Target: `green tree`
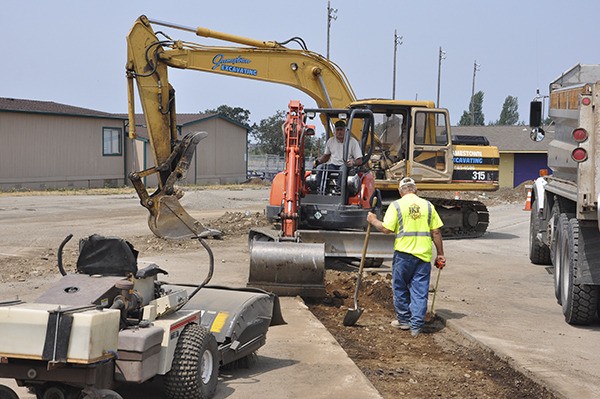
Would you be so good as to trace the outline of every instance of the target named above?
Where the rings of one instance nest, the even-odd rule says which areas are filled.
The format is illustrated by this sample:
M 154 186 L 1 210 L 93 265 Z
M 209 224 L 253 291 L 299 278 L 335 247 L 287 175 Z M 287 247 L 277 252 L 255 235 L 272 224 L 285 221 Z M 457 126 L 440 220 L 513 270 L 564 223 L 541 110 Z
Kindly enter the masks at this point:
M 286 111 L 279 110 L 272 116 L 262 120 L 254 127 L 250 134 L 252 140 L 256 142 L 252 152 L 256 154 L 269 154 L 285 156 L 285 140 L 282 127 L 286 116 Z M 306 157 L 312 156 L 315 157 L 323 153 L 324 139 L 322 135 L 316 136 L 305 136 L 305 148 L 304 153 Z
M 283 136 L 282 126 L 285 121 L 286 111 L 278 110 L 274 115 L 262 120 L 255 126 L 250 135 L 257 142 L 255 149 L 256 153 L 265 154 L 284 155 L 285 151 L 284 134 Z
M 316 133 L 315 136 L 309 136 L 305 138 L 305 149 L 304 153 L 305 157 L 315 157 L 315 158 L 323 154 L 325 141 L 324 134 L 318 136 Z
M 471 115 L 468 111 L 464 111 L 461 117 L 458 125 L 461 126 L 468 126 L 472 125 L 471 120 Z
M 500 118 L 497 123 L 499 125 L 512 125 L 516 124 L 519 120 L 518 105 L 518 98 L 508 95 L 504 102 L 500 116 Z
M 483 126 L 485 123 L 485 118 L 482 109 L 484 94 L 482 91 L 477 91 L 479 92 L 475 93 L 472 99 L 472 103 L 474 118 L 474 124 L 471 114 L 471 103 L 468 110 L 464 111 L 459 122 L 459 126 L 463 126 L 476 125 Z
M 250 126 L 251 125 L 249 117 L 251 113 L 249 110 L 239 107 L 231 107 L 227 105 L 221 105 L 216 109 L 208 109 L 204 111 L 204 113 L 211 114 L 220 114 L 240 123 L 244 125 Z

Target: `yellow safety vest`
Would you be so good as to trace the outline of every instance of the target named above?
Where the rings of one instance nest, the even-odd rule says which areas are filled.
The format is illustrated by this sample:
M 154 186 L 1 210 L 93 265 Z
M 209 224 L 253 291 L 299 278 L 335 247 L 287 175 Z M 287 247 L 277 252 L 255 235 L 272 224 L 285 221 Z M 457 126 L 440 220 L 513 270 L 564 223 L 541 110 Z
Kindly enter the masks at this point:
M 396 233 L 396 238 L 394 244 L 394 250 L 411 254 L 426 262 L 430 262 L 432 258 L 432 243 L 431 230 L 440 228 L 443 224 L 436 210 L 430 202 L 421 198 L 414 194 L 408 194 L 398 200 L 393 202 L 388 208 L 383 220 L 383 224 L 385 228 Z

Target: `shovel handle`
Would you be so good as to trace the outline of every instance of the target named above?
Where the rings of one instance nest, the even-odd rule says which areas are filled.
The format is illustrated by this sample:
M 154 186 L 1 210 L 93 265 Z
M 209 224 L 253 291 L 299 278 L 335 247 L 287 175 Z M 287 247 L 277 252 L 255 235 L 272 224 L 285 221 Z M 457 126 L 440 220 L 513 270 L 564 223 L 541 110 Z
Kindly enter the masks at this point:
M 439 268 L 436 280 L 435 288 L 434 289 L 434 293 L 432 301 L 431 309 L 431 313 L 434 313 L 434 310 L 438 287 L 439 282 L 442 269 L 443 268 Z
M 359 267 L 357 281 L 354 294 L 354 305 L 355 309 L 358 309 L 358 296 L 359 290 L 362 280 L 362 274 L 366 257 L 371 230 L 371 223 L 366 223 L 368 224 L 365 237 L 361 259 Z M 381 197 L 379 190 L 376 190 L 370 200 L 371 205 L 373 210 L 374 210 L 377 204 Z
M 371 230 L 371 224 L 369 223 L 367 227 L 363 248 L 362 255 L 359 267 L 357 281 L 354 296 L 354 304 L 356 310 L 358 307 L 358 296 L 359 290 L 362 280 L 362 275 L 369 241 Z

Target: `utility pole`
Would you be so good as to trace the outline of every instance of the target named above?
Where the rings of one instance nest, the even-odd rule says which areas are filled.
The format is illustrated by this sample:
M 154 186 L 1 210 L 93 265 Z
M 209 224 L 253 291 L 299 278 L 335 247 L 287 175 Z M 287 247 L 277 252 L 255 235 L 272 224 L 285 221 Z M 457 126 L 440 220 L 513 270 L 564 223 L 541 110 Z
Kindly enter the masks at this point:
M 333 15 L 336 14 L 338 10 L 330 7 L 330 1 L 328 0 L 327 13 L 327 59 L 331 58 L 330 57 L 330 33 L 331 21 L 337 19 L 337 15 Z
M 442 48 L 440 45 L 439 50 L 438 70 L 437 91 L 437 96 L 436 107 L 440 108 L 440 92 L 441 72 L 441 66 L 442 62 L 446 57 L 446 52 L 442 50 Z
M 394 33 L 394 50 L 393 71 L 393 84 L 392 95 L 392 99 L 395 99 L 396 81 L 396 69 L 397 49 L 398 45 L 402 45 L 403 36 L 398 36 L 397 34 L 397 30 L 395 30 Z
M 475 125 L 474 114 L 474 102 L 475 84 L 476 72 L 480 70 L 481 65 L 477 63 L 475 59 L 474 64 L 473 75 L 472 92 L 470 108 L 471 114 L 471 125 Z

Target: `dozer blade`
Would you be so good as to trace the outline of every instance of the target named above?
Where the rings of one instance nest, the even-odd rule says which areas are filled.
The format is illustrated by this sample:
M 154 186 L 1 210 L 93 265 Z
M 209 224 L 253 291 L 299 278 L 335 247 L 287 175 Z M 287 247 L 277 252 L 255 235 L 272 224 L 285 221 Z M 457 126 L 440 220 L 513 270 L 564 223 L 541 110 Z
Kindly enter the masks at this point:
M 325 272 L 325 253 L 324 244 L 311 244 L 291 242 L 253 241 L 250 248 L 250 268 L 248 286 L 255 287 L 283 296 L 301 296 L 318 297 L 325 296 L 324 276 Z
M 153 198 L 154 203 L 150 212 L 148 223 L 150 229 L 158 237 L 166 239 L 180 239 L 193 237 L 197 236 L 202 237 L 220 235 L 219 231 L 208 229 L 186 212 L 175 195 L 165 195 Z

